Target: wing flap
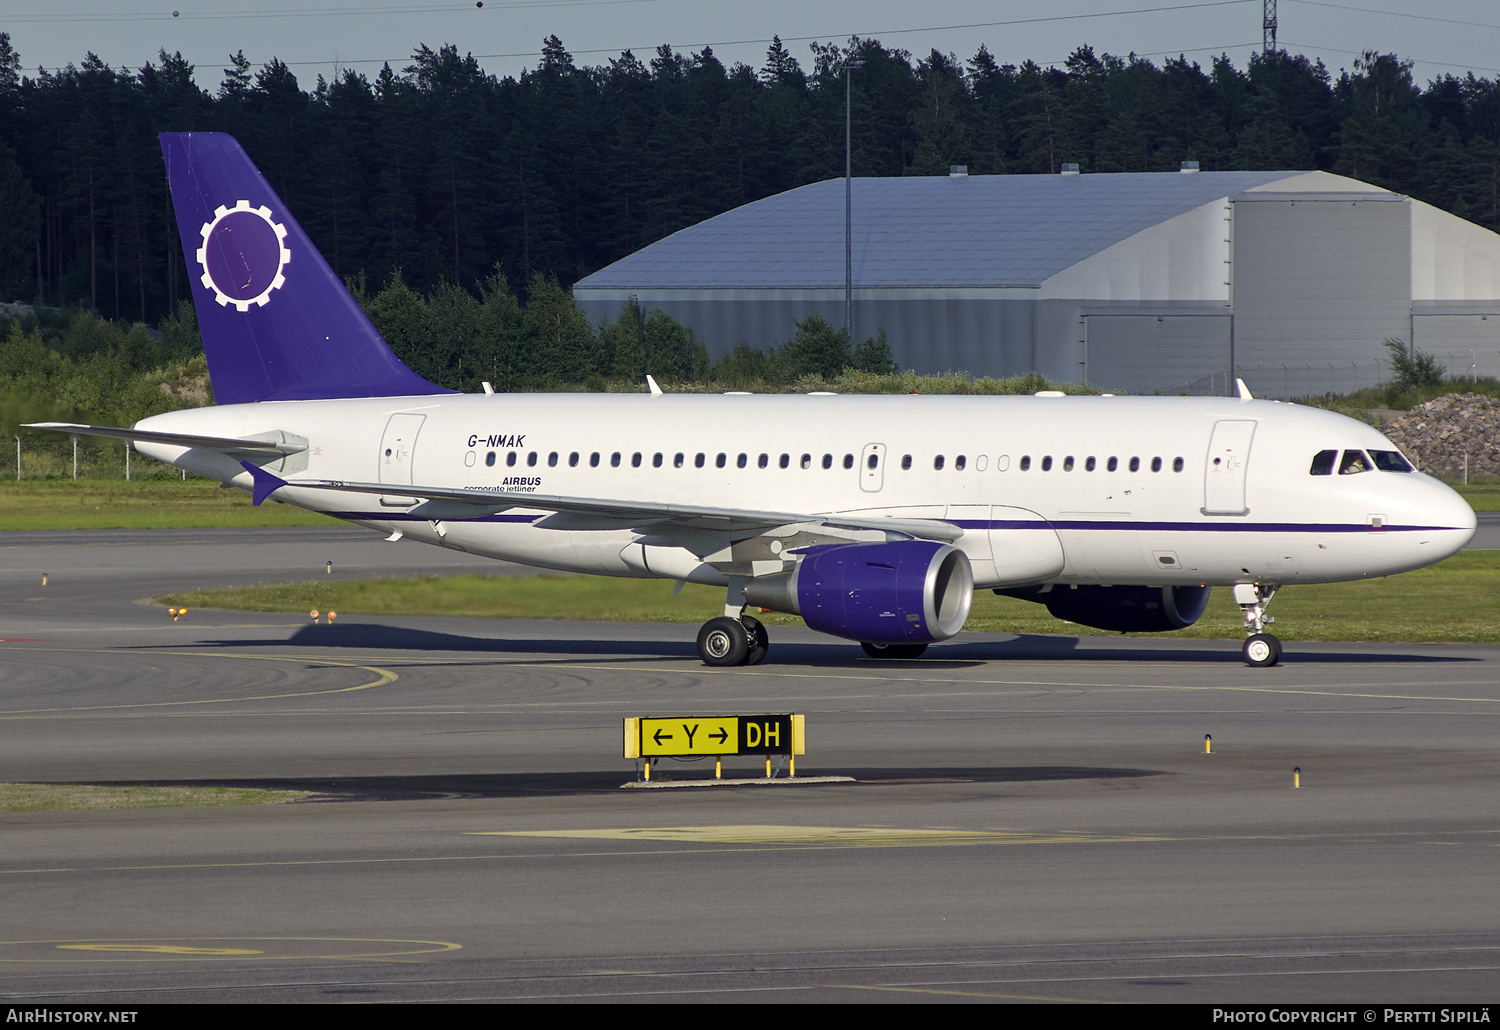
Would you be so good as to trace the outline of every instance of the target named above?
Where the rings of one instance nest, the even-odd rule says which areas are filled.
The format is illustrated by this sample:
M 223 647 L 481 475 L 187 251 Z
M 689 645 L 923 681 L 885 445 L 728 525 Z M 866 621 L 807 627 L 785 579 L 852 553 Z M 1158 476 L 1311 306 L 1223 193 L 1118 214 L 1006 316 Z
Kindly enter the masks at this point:
M 612 500 L 498 491 L 456 489 L 402 484 L 402 493 L 426 499 L 414 511 L 454 511 L 468 514 L 447 514 L 447 519 L 477 518 L 518 508 L 617 521 L 622 528 L 661 523 L 703 529 L 741 532 L 804 524 L 894 532 L 921 539 L 953 542 L 964 534 L 959 526 L 936 520 L 752 510 L 657 502 Z M 288 483 L 290 487 L 382 495 L 390 494 L 391 484 L 320 480 L 299 480 Z M 437 505 L 441 501 L 456 506 Z

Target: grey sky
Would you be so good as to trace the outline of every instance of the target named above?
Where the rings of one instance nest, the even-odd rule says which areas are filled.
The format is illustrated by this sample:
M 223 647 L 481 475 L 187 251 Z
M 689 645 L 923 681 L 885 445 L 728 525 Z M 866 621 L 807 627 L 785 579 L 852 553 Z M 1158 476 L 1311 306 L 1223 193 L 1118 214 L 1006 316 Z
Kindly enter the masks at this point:
M 933 48 L 967 61 L 983 42 L 1001 62 L 1059 64 L 1080 44 L 1121 56 L 1134 52 L 1157 62 L 1180 53 L 1206 67 L 1221 52 L 1242 68 L 1261 43 L 1262 0 L 1052 0 L 1048 2 L 1013 0 L 863 0 L 859 3 L 776 0 L 728 3 L 711 0 L 485 0 L 481 9 L 471 0 L 288 0 L 0 0 L 0 31 L 8 32 L 28 74 L 79 62 L 91 51 L 114 67 L 138 68 L 162 50 L 177 51 L 197 66 L 199 83 L 214 90 L 229 55 L 240 48 L 257 68 L 275 56 L 290 64 L 304 88 L 346 66 L 373 76 L 387 59 L 399 70 L 417 45 L 455 44 L 497 75 L 513 75 L 536 64 L 542 38 L 556 33 L 581 65 L 603 64 L 627 47 L 646 60 L 660 42 L 693 52 L 710 43 L 721 60 L 761 67 L 770 36 L 779 34 L 803 67 L 810 67 L 809 40 L 844 42 L 853 33 L 924 56 Z M 1393 53 L 1414 61 L 1418 83 L 1446 74 L 1500 78 L 1500 6 L 1492 0 L 1427 0 L 1419 6 L 1400 0 L 1280 0 L 1278 41 L 1287 50 L 1321 59 L 1335 75 L 1365 49 Z

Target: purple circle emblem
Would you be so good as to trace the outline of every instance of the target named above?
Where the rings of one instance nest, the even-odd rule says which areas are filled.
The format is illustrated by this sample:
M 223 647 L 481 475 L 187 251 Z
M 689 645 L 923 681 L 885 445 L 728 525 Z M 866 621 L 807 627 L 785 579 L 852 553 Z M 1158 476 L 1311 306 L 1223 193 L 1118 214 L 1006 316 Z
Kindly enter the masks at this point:
M 264 206 L 251 207 L 249 201 L 241 200 L 232 208 L 221 206 L 215 212 L 215 217 L 201 228 L 202 246 L 195 255 L 203 271 L 200 282 L 212 291 L 221 307 L 233 304 L 239 312 L 248 311 L 251 305 L 262 306 L 268 302 L 271 292 L 285 284 L 284 268 L 291 258 L 285 244 L 286 228 L 272 219 L 270 209 Z

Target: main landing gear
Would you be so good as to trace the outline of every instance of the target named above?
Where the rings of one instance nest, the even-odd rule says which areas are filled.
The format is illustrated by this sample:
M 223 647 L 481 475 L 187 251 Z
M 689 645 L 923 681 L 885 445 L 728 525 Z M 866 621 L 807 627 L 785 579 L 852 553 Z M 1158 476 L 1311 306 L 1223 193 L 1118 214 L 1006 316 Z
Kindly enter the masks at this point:
M 1270 667 L 1277 664 L 1282 654 L 1282 645 L 1277 637 L 1264 631 L 1265 626 L 1274 623 L 1275 619 L 1265 615 L 1265 610 L 1279 587 L 1273 584 L 1237 584 L 1233 587 L 1235 600 L 1244 615 L 1248 635 L 1243 647 L 1244 662 L 1253 667 Z
M 768 635 L 762 623 L 747 615 L 718 617 L 710 620 L 701 627 L 697 639 L 698 654 L 705 664 L 714 667 L 724 667 L 758 664 L 764 660 L 769 646 Z

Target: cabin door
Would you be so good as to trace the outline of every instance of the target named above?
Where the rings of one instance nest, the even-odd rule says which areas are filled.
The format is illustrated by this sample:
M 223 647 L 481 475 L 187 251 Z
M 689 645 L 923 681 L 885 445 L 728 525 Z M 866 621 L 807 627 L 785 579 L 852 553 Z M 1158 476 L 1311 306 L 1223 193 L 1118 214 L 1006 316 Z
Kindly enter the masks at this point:
M 378 482 L 396 485 L 413 485 L 412 465 L 417 436 L 426 416 L 412 413 L 398 413 L 391 416 L 384 431 L 380 447 L 378 470 Z
M 884 466 L 887 455 L 885 445 L 880 443 L 870 443 L 865 445 L 862 451 L 858 468 L 861 489 L 866 492 L 879 492 L 883 485 Z
M 1216 422 L 1206 460 L 1204 514 L 1242 515 L 1247 513 L 1246 492 L 1246 474 L 1251 444 L 1256 425 L 1255 420 L 1223 420 Z

